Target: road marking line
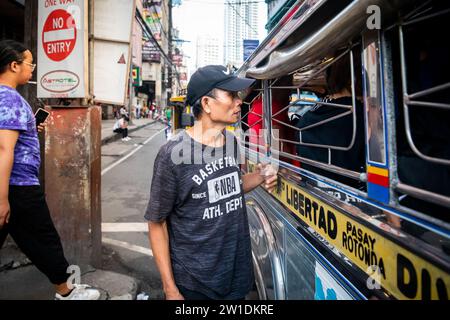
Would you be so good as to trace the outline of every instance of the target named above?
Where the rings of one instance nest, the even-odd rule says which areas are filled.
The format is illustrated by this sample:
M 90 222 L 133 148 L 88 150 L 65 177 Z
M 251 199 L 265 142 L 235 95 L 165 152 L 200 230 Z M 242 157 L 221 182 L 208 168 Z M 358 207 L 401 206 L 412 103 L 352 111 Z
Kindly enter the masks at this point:
M 116 162 L 115 162 L 103 170 L 102 170 L 101 174 L 102 176 L 115 167 L 129 158 L 142 148 L 145 145 L 149 142 L 155 137 L 166 129 L 167 128 L 164 128 L 159 131 L 146 140 L 144 143 L 128 154 L 128 155 L 121 159 Z
M 104 232 L 148 232 L 148 223 L 102 223 L 101 228 L 103 233 Z
M 102 242 L 108 244 L 119 247 L 127 249 L 131 251 L 132 251 L 153 257 L 153 253 L 151 249 L 131 244 L 127 242 L 117 240 L 109 238 L 103 237 L 102 238 Z

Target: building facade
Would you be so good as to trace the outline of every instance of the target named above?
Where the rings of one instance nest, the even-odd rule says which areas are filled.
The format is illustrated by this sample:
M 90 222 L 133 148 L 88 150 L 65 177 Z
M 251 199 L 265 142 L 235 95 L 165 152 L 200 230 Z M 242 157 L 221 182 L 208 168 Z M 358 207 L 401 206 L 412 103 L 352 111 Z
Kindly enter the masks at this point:
M 213 64 L 215 65 L 222 64 L 223 60 L 221 57 L 220 42 L 219 38 L 206 35 L 197 37 L 196 49 L 197 47 L 196 56 L 196 69 L 204 66 Z
M 244 56 L 243 47 L 243 40 L 255 40 L 259 38 L 258 29 L 258 2 L 244 4 L 236 1 L 226 0 L 224 9 L 225 13 L 224 56 L 224 64 L 238 67 L 242 65 Z
M 148 104 L 154 102 L 158 106 L 163 108 L 167 106 L 167 102 L 171 94 L 171 90 L 169 80 L 170 64 L 168 60 L 169 56 L 169 52 L 170 34 L 169 29 L 170 9 L 168 0 L 143 0 L 143 17 L 153 38 L 149 36 L 148 32 L 144 32 L 141 39 L 142 55 L 142 86 L 137 89 L 141 95 L 147 93 Z

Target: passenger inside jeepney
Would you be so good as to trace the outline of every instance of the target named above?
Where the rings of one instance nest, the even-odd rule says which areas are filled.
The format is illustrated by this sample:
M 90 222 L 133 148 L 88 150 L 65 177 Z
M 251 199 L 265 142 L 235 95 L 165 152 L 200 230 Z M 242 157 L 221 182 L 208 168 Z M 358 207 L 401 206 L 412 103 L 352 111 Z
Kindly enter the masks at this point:
M 310 144 L 327 145 L 341 147 L 347 147 L 351 144 L 354 129 L 352 112 L 341 117 L 324 124 L 302 131 L 298 136 L 299 141 Z M 321 100 L 324 102 L 348 106 L 352 106 L 351 74 L 349 54 L 344 56 L 332 63 L 325 73 L 327 89 L 327 95 Z M 364 111 L 363 106 L 359 99 L 355 99 L 356 125 L 355 142 L 349 151 L 331 150 L 331 164 L 339 167 L 358 172 L 365 172 L 365 152 Z M 336 106 L 318 104 L 302 116 L 297 118 L 292 122 L 296 127 L 301 129 L 347 112 L 349 110 Z M 324 163 L 328 163 L 328 149 L 314 146 L 297 145 L 297 154 L 302 157 Z M 356 180 L 323 170 L 311 165 L 302 162 L 301 167 L 305 169 L 359 189 L 364 188 L 364 184 Z M 357 97 L 361 96 L 360 65 L 356 62 L 360 59 L 354 59 L 355 77 L 355 92 Z

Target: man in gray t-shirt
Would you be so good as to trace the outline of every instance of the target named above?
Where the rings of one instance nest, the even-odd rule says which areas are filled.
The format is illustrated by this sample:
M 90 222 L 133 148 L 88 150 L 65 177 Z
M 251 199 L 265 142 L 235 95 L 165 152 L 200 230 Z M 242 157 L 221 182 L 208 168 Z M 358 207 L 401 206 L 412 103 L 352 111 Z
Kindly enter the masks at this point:
M 276 184 L 276 172 L 267 168 L 264 177 L 259 171 L 242 176 L 239 166 L 238 144 L 233 134 L 225 131 L 225 127 L 238 121 L 242 101 L 238 96 L 238 91 L 245 90 L 253 84 L 254 80 L 236 77 L 229 74 L 223 66 L 207 66 L 194 73 L 188 85 L 187 103 L 192 106 L 197 121 L 193 127 L 171 138 L 160 150 L 155 161 L 150 198 L 145 217 L 149 222 L 149 237 L 154 256 L 161 276 L 166 299 L 243 299 L 253 286 L 253 272 L 250 237 L 244 195 L 264 182 L 267 189 L 272 190 Z

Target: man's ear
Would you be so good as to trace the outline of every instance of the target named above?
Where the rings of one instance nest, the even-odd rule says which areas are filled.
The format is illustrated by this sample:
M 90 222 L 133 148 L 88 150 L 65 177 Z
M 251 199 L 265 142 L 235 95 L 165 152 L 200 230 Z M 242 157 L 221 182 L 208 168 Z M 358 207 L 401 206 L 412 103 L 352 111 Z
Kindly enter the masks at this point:
M 205 97 L 202 97 L 201 102 L 202 107 L 204 111 L 204 112 L 209 114 L 211 111 L 208 104 L 209 102 L 209 98 L 207 96 L 203 96 Z

